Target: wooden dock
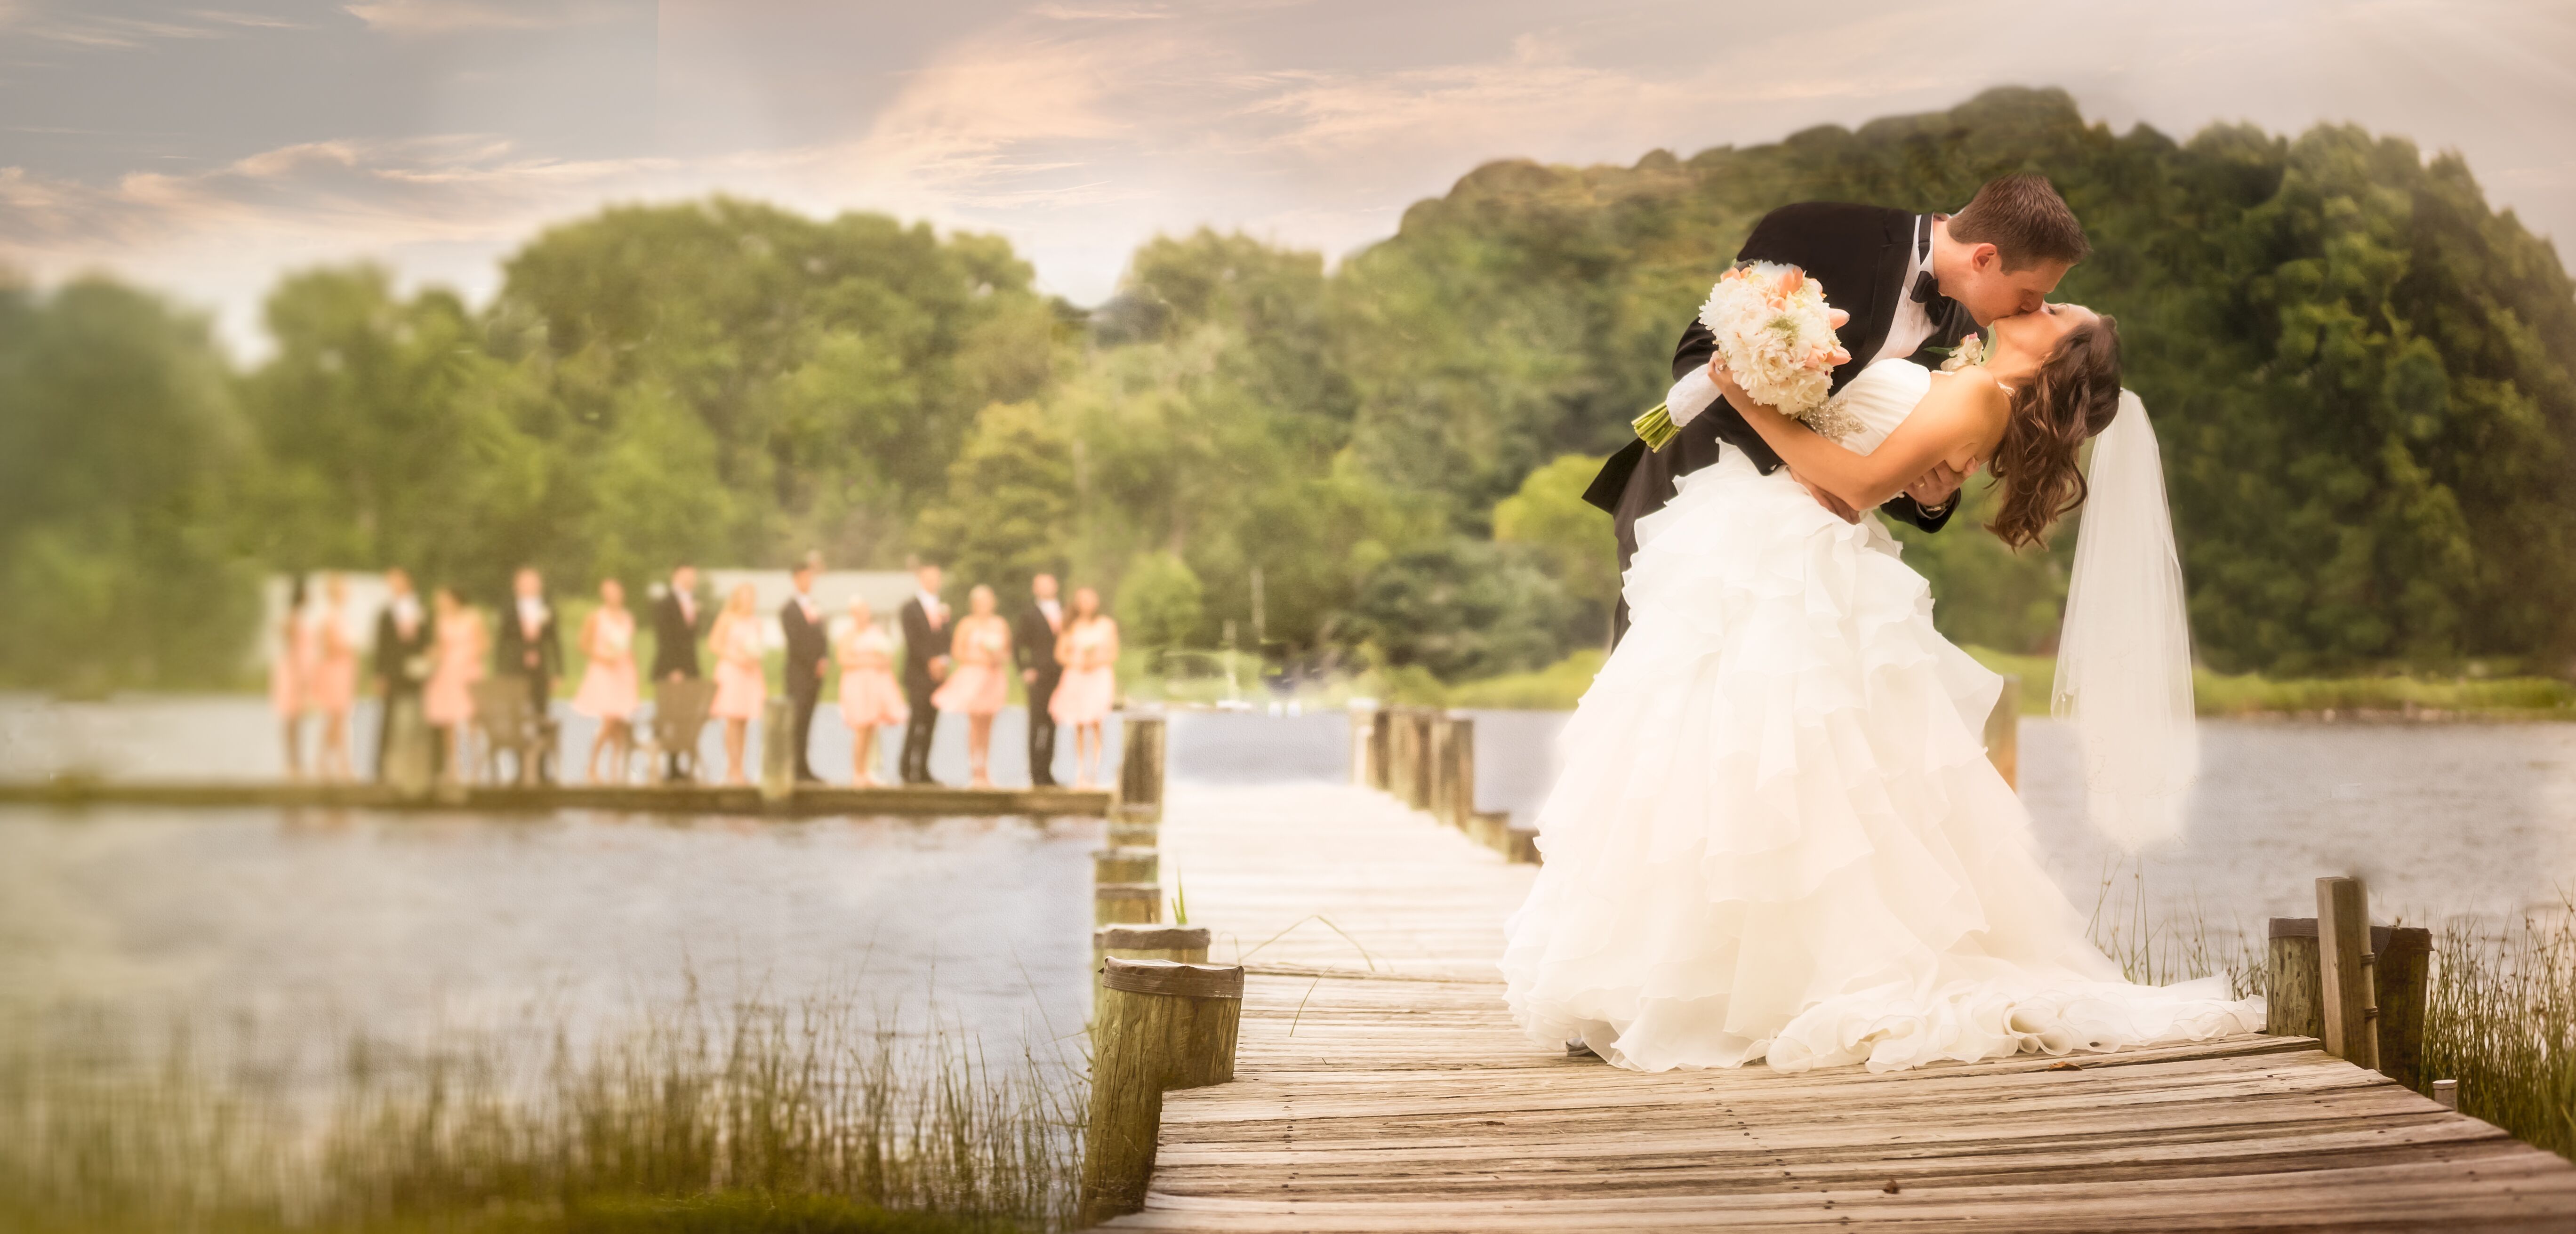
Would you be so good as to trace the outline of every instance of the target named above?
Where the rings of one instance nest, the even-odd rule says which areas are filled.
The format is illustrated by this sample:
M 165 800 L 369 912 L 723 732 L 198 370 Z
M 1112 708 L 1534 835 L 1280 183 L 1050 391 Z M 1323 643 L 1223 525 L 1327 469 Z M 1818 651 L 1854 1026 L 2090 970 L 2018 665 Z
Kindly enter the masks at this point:
M 0 783 L 0 804 L 82 807 L 110 805 L 203 808 L 274 808 L 466 811 L 488 813 L 538 813 L 562 810 L 719 815 L 812 816 L 961 816 L 1106 817 L 1115 797 L 1106 790 L 807 786 L 782 796 L 766 797 L 756 787 L 700 785 L 451 785 L 426 796 L 406 797 L 383 785 L 239 781 L 173 782 L 63 779 Z
M 2576 1167 L 2294 1038 L 2259 1037 L 2062 1061 L 2039 1057 L 1875 1076 L 1853 1068 L 1786 1077 L 1761 1069 L 1634 1074 L 1530 1044 L 1511 1028 L 1491 966 L 1502 924 L 1536 872 L 1368 789 L 1320 786 L 1172 790 L 1161 831 L 1165 886 L 1185 893 L 1192 923 L 1214 929 L 1213 959 L 1248 967 L 1235 1081 L 1165 1094 L 1157 1162 L 1144 1209 L 1103 1228 L 1183 1231 L 1532 1231 L 1883 1226 L 1911 1230 L 2576 1230 Z

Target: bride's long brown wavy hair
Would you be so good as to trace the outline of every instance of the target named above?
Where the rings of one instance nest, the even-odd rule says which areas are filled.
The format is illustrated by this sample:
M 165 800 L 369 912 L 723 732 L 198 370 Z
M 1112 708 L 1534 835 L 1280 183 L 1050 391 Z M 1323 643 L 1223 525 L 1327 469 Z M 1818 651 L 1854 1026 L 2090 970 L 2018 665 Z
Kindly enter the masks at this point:
M 1988 467 L 2004 491 L 2001 508 L 1987 528 L 2013 548 L 2044 543 L 2045 533 L 2057 519 L 2083 505 L 2088 487 L 2077 460 L 2083 442 L 2107 428 L 2118 408 L 2121 385 L 2120 342 L 2115 318 L 2103 315 L 2069 332 L 2039 367 L 2033 377 L 2011 393 L 2007 425 Z

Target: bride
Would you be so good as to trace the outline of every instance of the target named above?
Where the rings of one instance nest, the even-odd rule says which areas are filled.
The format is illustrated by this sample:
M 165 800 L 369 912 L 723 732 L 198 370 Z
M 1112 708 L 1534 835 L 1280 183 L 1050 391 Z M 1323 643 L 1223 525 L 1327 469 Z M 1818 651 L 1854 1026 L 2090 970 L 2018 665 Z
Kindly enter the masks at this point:
M 1984 365 L 1942 375 L 1894 358 L 1871 365 L 1804 424 L 1753 402 L 1716 367 L 1711 379 L 1788 465 L 1766 477 L 1739 450 L 1680 480 L 1674 501 L 1638 524 L 1639 550 L 1624 582 L 1634 621 L 1560 738 L 1566 768 L 1538 816 L 1544 868 L 1508 927 L 1503 966 L 1513 1017 L 1534 1041 L 1581 1045 L 1617 1066 L 1646 1071 L 1766 1062 L 1784 1072 L 1861 1062 L 1875 1072 L 2033 1051 L 2062 1054 L 2259 1031 L 2260 1000 L 2231 1001 L 2222 977 L 2162 988 L 2134 986 L 2085 937 L 2085 922 L 2042 868 L 2022 803 L 1985 758 L 1980 734 L 2001 682 L 1935 630 L 1928 588 L 1875 517 L 1846 523 L 1800 483 L 1866 512 L 1936 465 L 1991 471 L 2003 494 L 1993 533 L 2020 548 L 2089 499 L 2060 648 L 2057 701 L 2080 731 L 2095 823 L 2129 848 L 2175 835 L 2194 764 L 2187 637 L 2156 443 L 2137 398 L 2120 390 L 2116 323 L 2075 305 L 2051 305 L 1992 323 Z M 2089 485 L 2077 462 L 2078 447 L 2098 433 Z

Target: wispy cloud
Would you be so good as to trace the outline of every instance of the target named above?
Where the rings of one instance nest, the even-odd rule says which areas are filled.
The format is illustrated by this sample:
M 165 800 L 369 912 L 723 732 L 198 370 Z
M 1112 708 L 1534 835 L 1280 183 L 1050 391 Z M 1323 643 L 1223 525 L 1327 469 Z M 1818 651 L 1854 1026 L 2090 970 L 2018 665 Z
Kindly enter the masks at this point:
M 552 2 L 538 0 L 372 0 L 342 5 L 343 10 L 380 32 L 410 36 L 431 36 L 475 32 L 542 30 L 587 24 L 616 15 L 612 6 L 576 0 Z

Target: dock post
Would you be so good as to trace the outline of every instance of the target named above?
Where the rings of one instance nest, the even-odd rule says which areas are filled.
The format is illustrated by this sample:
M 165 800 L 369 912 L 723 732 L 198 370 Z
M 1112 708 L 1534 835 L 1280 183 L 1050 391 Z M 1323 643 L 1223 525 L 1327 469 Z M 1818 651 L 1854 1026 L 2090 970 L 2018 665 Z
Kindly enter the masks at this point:
M 1399 801 L 1409 801 L 1411 790 L 1412 751 L 1414 734 L 1410 708 L 1389 708 L 1382 717 L 1386 727 L 1382 742 L 1385 757 L 1379 787 Z
M 1095 887 L 1095 925 L 1126 924 L 1151 924 L 1160 922 L 1161 894 L 1158 884 L 1120 883 L 1116 884 L 1100 884 Z
M 1448 711 L 1434 711 L 1429 707 L 1422 716 L 1422 801 L 1414 801 L 1414 808 L 1444 822 L 1448 822 Z
M 2378 1032 L 2366 891 L 2360 880 L 2338 876 L 2317 879 L 2318 923 L 2324 1041 L 2327 1052 L 2363 1067 L 2378 1069 Z
M 2377 959 L 2373 967 L 2376 1004 L 2378 1011 L 2378 1071 L 2411 1090 L 2423 1090 L 2422 1057 L 2432 939 L 2428 927 L 2377 927 L 2372 931 Z
M 1090 1226 L 1112 1217 L 1141 1210 L 1154 1163 L 1164 1092 L 1232 1080 L 1243 989 L 1243 969 L 1166 961 L 1109 958 L 1102 963 L 1100 1004 L 1094 1019 L 1092 1093 L 1080 1191 L 1081 1225 Z
M 1474 832 L 1477 815 L 1475 781 L 1475 719 L 1466 713 L 1453 711 L 1446 715 L 1447 743 L 1444 776 L 1448 790 L 1444 820 L 1462 831 Z
M 2270 920 L 2266 990 L 2267 1016 L 2266 1032 L 2278 1036 L 2309 1037 L 2324 1041 L 2325 1035 L 2318 940 L 2315 920 L 2274 918 Z
M 1111 847 L 1095 854 L 1095 883 L 1101 885 L 1128 884 L 1158 884 L 1158 851 L 1150 847 Z
M 793 724 L 789 700 L 781 697 L 767 699 L 763 708 L 760 734 L 762 746 L 758 792 L 763 803 L 782 802 L 791 797 L 794 790 Z
M 1368 771 L 1367 786 L 1385 792 L 1389 787 L 1391 749 L 1390 744 L 1393 727 L 1393 712 L 1388 706 L 1379 705 L 1369 712 Z
M 1166 719 L 1163 715 L 1128 712 L 1122 715 L 1122 760 L 1119 778 L 1119 808 L 1121 815 L 1159 821 L 1164 799 L 1166 750 Z
M 1983 740 L 1989 760 L 2009 786 L 2018 789 L 2018 727 L 2022 704 L 2021 677 L 2007 674 L 2002 676 L 2002 686 L 1994 706 L 1985 722 Z
M 1108 824 L 1108 842 L 1112 848 L 1130 848 L 1155 849 L 1159 842 L 1159 825 L 1151 818 L 1130 817 L 1113 811 Z
M 1132 960 L 1152 959 L 1194 964 L 1206 964 L 1212 934 L 1206 927 L 1172 926 L 1153 924 L 1112 924 L 1095 927 L 1093 948 L 1094 1006 L 1099 1002 L 1099 976 L 1107 959 L 1114 958 Z
M 1346 708 L 1350 734 L 1350 772 L 1352 785 L 1369 788 L 1373 783 L 1373 749 L 1377 734 L 1375 720 L 1377 715 L 1374 705 L 1355 702 Z
M 426 722 L 419 693 L 411 692 L 387 701 L 381 722 L 386 726 L 383 778 L 400 801 L 426 800 L 434 788 L 435 746 L 439 733 Z

